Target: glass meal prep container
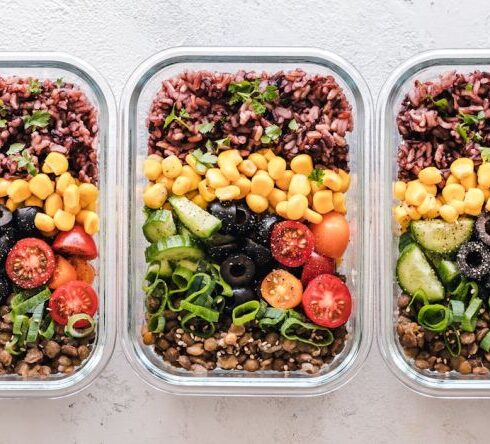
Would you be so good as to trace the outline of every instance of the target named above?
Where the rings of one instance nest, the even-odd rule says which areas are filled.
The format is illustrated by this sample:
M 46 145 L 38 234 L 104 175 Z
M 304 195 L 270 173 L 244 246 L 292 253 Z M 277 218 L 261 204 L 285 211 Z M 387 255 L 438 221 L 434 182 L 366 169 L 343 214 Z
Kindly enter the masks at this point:
M 456 398 L 490 398 L 490 377 L 472 374 L 464 375 L 453 370 L 447 373 L 419 369 L 415 366 L 414 361 L 405 355 L 396 331 L 397 319 L 397 300 L 401 292 L 396 280 L 396 268 L 398 253 L 398 235 L 396 235 L 396 223 L 393 217 L 392 209 L 396 204 L 392 189 L 398 173 L 397 152 L 401 139 L 395 120 L 403 99 L 416 80 L 425 81 L 436 79 L 439 75 L 452 71 L 467 73 L 477 70 L 490 71 L 490 50 L 441 50 L 425 52 L 412 58 L 401 65 L 390 77 L 383 87 L 377 103 L 377 138 L 379 150 L 379 174 L 376 186 L 378 196 L 376 232 L 378 257 L 378 296 L 377 301 L 379 312 L 379 345 L 383 356 L 389 368 L 402 383 L 413 390 L 426 396 Z
M 6 398 L 23 397 L 44 397 L 57 398 L 75 393 L 86 387 L 96 379 L 108 362 L 112 354 L 115 342 L 116 330 L 116 248 L 115 216 L 116 212 L 116 149 L 117 127 L 115 100 L 108 84 L 96 70 L 80 59 L 61 53 L 21 53 L 5 52 L 0 54 L 0 76 L 34 77 L 41 80 L 48 79 L 56 80 L 61 78 L 65 81 L 73 83 L 85 93 L 98 114 L 98 138 L 97 147 L 99 174 L 99 198 L 97 211 L 100 219 L 100 229 L 95 238 L 99 254 L 97 260 L 92 262 L 96 270 L 96 276 L 93 286 L 99 297 L 96 336 L 91 353 L 71 374 L 55 373 L 43 378 L 24 378 L 16 374 L 4 375 L 0 376 L 0 397 Z
M 121 250 L 120 254 L 124 261 L 123 274 L 126 278 L 121 280 L 121 291 L 125 298 L 122 303 L 120 325 L 124 351 L 132 366 L 143 380 L 158 389 L 177 394 L 252 395 L 266 395 L 291 396 L 320 394 L 334 390 L 346 383 L 358 371 L 368 352 L 371 340 L 371 254 L 369 230 L 370 226 L 370 206 L 368 189 L 371 152 L 371 99 L 366 84 L 353 67 L 336 55 L 316 49 L 294 48 L 175 48 L 158 53 L 139 66 L 126 85 L 121 103 L 123 154 L 121 178 L 124 182 L 124 193 L 120 195 Z M 353 311 L 348 324 L 348 335 L 344 349 L 329 366 L 325 366 L 315 375 L 267 371 L 247 372 L 240 370 L 228 371 L 217 369 L 201 374 L 174 367 L 167 363 L 149 346 L 143 344 L 141 330 L 144 323 L 144 295 L 142 287 L 145 268 L 144 251 L 147 245 L 141 229 L 144 219 L 142 194 L 147 180 L 143 174 L 143 162 L 147 155 L 148 132 L 145 123 L 152 101 L 163 81 L 186 70 L 204 70 L 220 72 L 235 72 L 241 69 L 272 72 L 300 68 L 309 73 L 332 74 L 343 89 L 353 108 L 354 130 L 349 136 L 352 185 L 347 195 L 348 220 L 351 228 L 351 240 L 339 272 L 345 274 L 353 297 Z

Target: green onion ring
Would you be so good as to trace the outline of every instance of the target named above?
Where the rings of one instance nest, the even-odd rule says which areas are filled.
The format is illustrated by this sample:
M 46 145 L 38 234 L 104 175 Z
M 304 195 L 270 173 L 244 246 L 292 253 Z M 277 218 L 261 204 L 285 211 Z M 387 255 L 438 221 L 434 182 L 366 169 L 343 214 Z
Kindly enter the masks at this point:
M 29 327 L 26 338 L 26 343 L 32 343 L 36 341 L 39 333 L 39 329 L 42 319 L 44 308 L 44 303 L 40 303 L 35 309 L 31 318 L 29 322 Z
M 483 339 L 481 341 L 479 345 L 479 347 L 485 351 L 487 354 L 490 350 L 490 332 L 487 332 Z
M 439 304 L 431 304 L 427 305 L 424 305 L 420 310 L 418 314 L 418 323 L 425 329 L 434 332 L 442 332 L 447 329 L 452 322 L 452 314 L 451 310 L 443 305 Z
M 198 317 L 194 313 L 189 313 L 183 317 L 181 321 L 181 327 L 186 331 L 195 335 L 199 337 L 206 338 L 212 336 L 215 332 L 216 327 L 214 323 L 208 322 Z M 195 325 L 189 326 L 188 325 L 191 321 L 195 321 L 198 325 L 200 324 L 204 326 L 200 329 L 197 329 Z
M 41 323 L 39 330 L 39 335 L 49 340 L 50 339 L 54 336 L 55 330 L 55 325 L 53 319 L 49 316 L 51 315 L 47 315 L 43 320 Z
M 451 356 L 455 357 L 459 356 L 461 352 L 461 348 L 460 335 L 458 330 L 447 330 L 444 335 L 444 341 L 446 348 Z M 451 342 L 454 341 L 454 343 Z
M 453 322 L 460 323 L 463 319 L 465 308 L 464 304 L 462 301 L 456 300 L 451 300 L 449 301 L 453 315 Z
M 294 317 L 290 317 L 285 320 L 281 327 L 280 331 L 281 335 L 290 340 L 295 340 L 315 346 L 321 347 L 330 345 L 334 339 L 332 332 L 327 328 L 321 327 L 314 324 L 304 322 Z M 323 332 L 325 336 L 324 340 L 317 340 L 311 339 L 311 335 L 317 332 Z M 310 336 L 308 338 L 300 336 L 300 332 L 294 333 L 297 329 L 301 330 L 302 329 L 310 332 Z
M 257 314 L 260 309 L 260 302 L 256 300 L 252 300 L 244 303 L 235 307 L 232 312 L 232 318 L 233 324 L 239 326 L 256 319 Z
M 83 313 L 79 313 L 69 317 L 67 324 L 65 327 L 65 334 L 73 338 L 82 338 L 87 336 L 91 334 L 95 329 L 96 322 L 90 315 Z M 75 329 L 74 324 L 82 320 L 89 321 L 90 326 L 82 329 Z
M 284 321 L 287 315 L 286 311 L 281 309 L 269 307 L 266 311 L 264 315 L 259 322 L 259 327 L 264 330 L 265 329 L 275 327 Z
M 151 316 L 147 324 L 148 326 L 149 331 L 153 333 L 159 333 L 163 332 L 165 327 L 166 321 L 165 317 L 160 314 L 155 315 Z

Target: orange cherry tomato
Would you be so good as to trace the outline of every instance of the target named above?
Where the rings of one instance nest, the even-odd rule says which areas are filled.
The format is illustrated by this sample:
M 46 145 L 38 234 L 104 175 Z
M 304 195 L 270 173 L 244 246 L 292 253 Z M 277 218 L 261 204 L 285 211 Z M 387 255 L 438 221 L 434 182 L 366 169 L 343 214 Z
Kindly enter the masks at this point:
M 66 259 L 59 255 L 55 255 L 55 268 L 52 276 L 48 284 L 49 288 L 56 289 L 68 282 L 72 281 L 77 279 L 77 273 L 75 269 Z
M 310 225 L 310 229 L 313 233 L 315 240 L 315 250 L 322 255 L 333 258 L 340 258 L 346 250 L 349 241 L 350 231 L 348 223 L 342 214 L 335 212 L 330 212 L 323 216 L 323 221 L 317 224 Z
M 79 280 L 87 283 L 92 284 L 95 278 L 95 273 L 96 275 L 95 269 L 89 262 L 83 259 L 77 257 L 73 257 L 68 260 L 76 270 L 77 278 Z
M 303 288 L 301 281 L 285 270 L 277 269 L 268 274 L 261 283 L 261 292 L 262 296 L 272 307 L 286 309 L 293 308 L 300 304 L 302 300 Z

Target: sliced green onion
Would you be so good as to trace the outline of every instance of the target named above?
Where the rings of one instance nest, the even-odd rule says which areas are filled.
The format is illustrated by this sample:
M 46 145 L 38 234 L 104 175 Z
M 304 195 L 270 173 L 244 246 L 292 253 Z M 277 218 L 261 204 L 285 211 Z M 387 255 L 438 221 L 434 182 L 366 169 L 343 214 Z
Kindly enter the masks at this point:
M 87 336 L 91 334 L 95 330 L 96 322 L 90 315 L 84 313 L 80 313 L 70 316 L 68 319 L 67 325 L 65 327 L 65 334 L 73 338 L 82 338 Z M 74 324 L 82 320 L 89 322 L 90 326 L 82 329 L 75 328 Z
M 264 329 L 275 327 L 283 321 L 286 317 L 286 311 L 281 309 L 269 307 L 266 311 L 264 315 L 259 322 L 259 328 Z
M 191 279 L 195 271 L 181 265 L 178 265 L 173 273 L 171 278 L 177 287 L 181 288 L 186 286 L 187 284 Z
M 463 318 L 461 322 L 461 329 L 468 332 L 472 332 L 476 329 L 477 315 L 479 310 L 483 302 L 480 298 L 474 296 L 471 300 L 469 305 L 464 313 Z
M 54 336 L 55 330 L 55 326 L 54 322 L 48 314 L 43 320 L 41 323 L 39 330 L 39 335 L 49 340 L 50 339 Z
M 314 324 L 304 322 L 294 317 L 290 317 L 285 320 L 281 327 L 280 331 L 281 335 L 290 340 L 295 340 L 315 346 L 321 347 L 330 345 L 333 341 L 334 337 L 332 333 L 328 328 L 320 327 Z M 318 335 L 318 339 L 314 338 Z
M 256 300 L 252 300 L 235 307 L 232 312 L 232 316 L 233 324 L 238 325 L 236 326 L 242 325 L 255 319 L 259 311 L 261 306 L 260 302 Z
M 194 313 L 189 313 L 183 317 L 181 321 L 181 327 L 186 331 L 200 337 L 205 338 L 209 337 L 213 335 L 215 331 L 215 324 L 206 321 L 198 317 Z
M 485 351 L 487 354 L 490 350 L 490 332 L 487 332 L 483 339 L 481 341 L 479 345 L 479 347 Z
M 185 310 L 211 323 L 217 322 L 219 319 L 219 311 L 215 310 L 209 308 L 204 306 L 198 305 L 192 303 L 187 300 L 181 301 L 180 308 L 183 310 Z
M 34 343 L 37 339 L 44 309 L 44 303 L 40 303 L 35 309 L 31 318 L 29 322 L 29 327 L 26 338 L 26 343 Z
M 18 315 L 15 319 L 13 325 L 12 332 L 13 334 L 18 336 L 22 335 L 27 332 L 29 324 L 29 319 L 27 316 L 23 315 Z
M 424 305 L 420 310 L 418 314 L 418 323 L 425 329 L 434 332 L 442 332 L 447 329 L 452 322 L 452 314 L 451 310 L 443 305 L 439 304 L 431 304 L 427 305 Z
M 150 332 L 155 333 L 159 333 L 163 332 L 165 327 L 166 321 L 165 317 L 160 314 L 156 315 L 151 316 L 148 322 L 148 328 Z
M 20 354 L 22 352 L 21 351 L 16 349 L 17 343 L 18 345 L 19 337 L 17 336 L 13 336 L 10 341 L 5 344 L 5 351 L 6 351 L 11 355 L 16 356 Z
M 413 295 L 411 300 L 408 306 L 407 305 L 407 310 L 410 310 L 414 304 L 420 304 L 423 306 L 428 305 L 429 303 L 428 299 L 423 290 L 417 290 Z
M 51 291 L 47 288 L 46 288 L 35 295 L 24 301 L 18 304 L 11 312 L 14 313 L 14 317 L 19 316 L 17 315 L 22 315 L 35 309 L 39 304 L 43 303 L 49 299 L 51 295 Z
M 451 309 L 453 313 L 453 322 L 457 322 L 458 323 L 462 321 L 464 315 L 465 307 L 463 302 L 458 300 L 450 300 L 450 303 Z
M 444 342 L 447 350 L 452 357 L 456 357 L 460 355 L 461 351 L 461 347 L 460 336 L 459 331 L 455 330 L 448 330 L 444 335 Z

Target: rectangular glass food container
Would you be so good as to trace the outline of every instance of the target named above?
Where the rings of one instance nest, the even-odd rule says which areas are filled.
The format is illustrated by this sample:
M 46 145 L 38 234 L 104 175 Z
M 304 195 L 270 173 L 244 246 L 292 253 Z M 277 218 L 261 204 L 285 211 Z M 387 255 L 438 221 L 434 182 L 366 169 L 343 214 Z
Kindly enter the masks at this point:
M 490 398 L 490 378 L 473 375 L 462 375 L 453 371 L 448 375 L 417 369 L 412 360 L 406 357 L 396 335 L 397 305 L 397 298 L 400 293 L 396 280 L 395 271 L 398 254 L 398 238 L 395 234 L 395 223 L 392 216 L 392 208 L 395 204 L 392 193 L 392 184 L 396 181 L 398 169 L 396 155 L 401 138 L 397 130 L 396 119 L 402 100 L 412 86 L 415 79 L 423 81 L 435 78 L 442 73 L 453 70 L 468 72 L 476 70 L 490 70 L 490 50 L 441 50 L 425 52 L 410 59 L 400 66 L 390 77 L 383 87 L 377 102 L 377 139 L 379 151 L 378 161 L 380 174 L 376 176 L 377 201 L 376 232 L 378 258 L 377 275 L 378 297 L 376 301 L 379 314 L 379 332 L 378 339 L 381 352 L 389 368 L 401 382 L 413 390 L 425 396 L 455 398 Z
M 116 241 L 115 223 L 116 207 L 117 124 L 115 99 L 109 86 L 99 73 L 86 62 L 63 53 L 44 52 L 40 53 L 25 53 L 3 52 L 0 56 L 0 76 L 32 76 L 41 79 L 49 78 L 53 79 L 62 78 L 77 85 L 81 88 L 98 111 L 99 134 L 98 138 L 99 186 L 100 193 L 99 202 L 100 232 L 96 238 L 100 257 L 94 264 L 97 269 L 97 277 L 94 285 L 99 297 L 97 335 L 92 352 L 88 359 L 70 375 L 58 374 L 51 375 L 45 379 L 25 379 L 17 375 L 8 375 L 0 376 L 0 398 L 27 397 L 45 397 L 56 398 L 73 394 L 88 386 L 101 373 L 111 356 L 114 348 L 116 331 Z
M 143 380 L 158 389 L 178 394 L 276 395 L 281 396 L 314 395 L 331 391 L 343 385 L 358 371 L 368 352 L 371 341 L 371 291 L 369 218 L 370 210 L 368 181 L 371 152 L 371 98 L 366 84 L 354 68 L 338 56 L 321 50 L 298 48 L 209 48 L 176 48 L 158 53 L 139 66 L 128 81 L 121 101 L 123 172 L 124 192 L 121 196 L 120 231 L 121 256 L 125 262 L 121 291 L 125 298 L 122 303 L 120 325 L 125 353 L 133 367 Z M 351 242 L 340 272 L 346 274 L 354 299 L 353 313 L 348 325 L 349 333 L 346 345 L 330 366 L 315 376 L 292 374 L 286 375 L 276 372 L 212 371 L 203 376 L 172 367 L 142 343 L 141 330 L 144 320 L 144 300 L 141 288 L 145 269 L 144 250 L 147 245 L 142 233 L 143 216 L 142 207 L 142 193 L 146 180 L 141 169 L 147 153 L 147 132 L 145 121 L 151 103 L 163 80 L 190 68 L 232 72 L 242 69 L 272 72 L 300 68 L 309 72 L 334 75 L 344 90 L 353 108 L 355 128 L 350 136 L 352 183 L 347 202 L 349 220 L 352 232 Z

